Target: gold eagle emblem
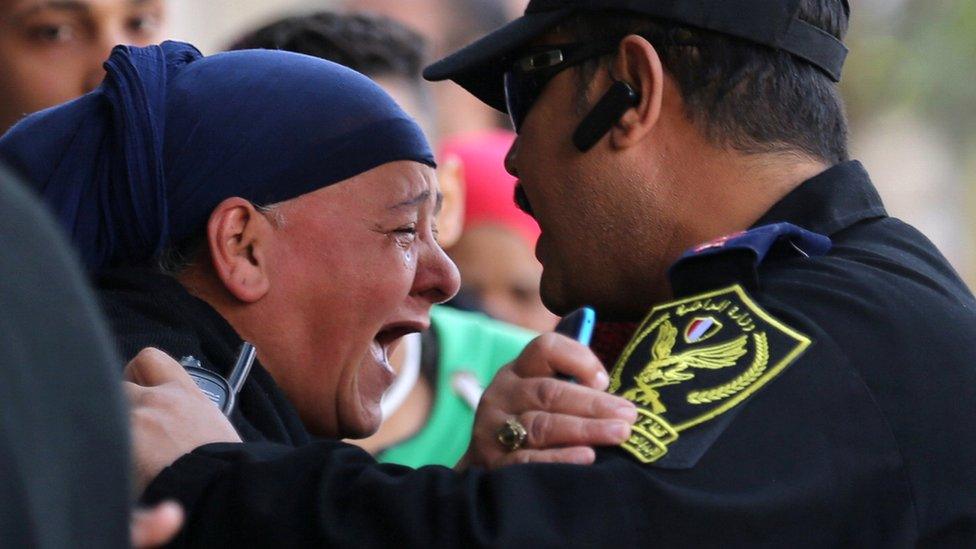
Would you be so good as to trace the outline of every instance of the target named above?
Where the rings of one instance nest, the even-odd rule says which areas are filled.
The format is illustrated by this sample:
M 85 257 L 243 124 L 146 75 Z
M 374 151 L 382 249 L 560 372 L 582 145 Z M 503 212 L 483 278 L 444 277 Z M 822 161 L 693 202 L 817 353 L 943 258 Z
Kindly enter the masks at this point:
M 651 349 L 651 361 L 633 378 L 635 385 L 621 396 L 631 401 L 651 407 L 651 411 L 656 414 L 662 414 L 668 410 L 661 400 L 658 388 L 685 382 L 694 378 L 694 374 L 687 369 L 692 368 L 715 370 L 731 367 L 748 352 L 747 345 L 749 337 L 745 334 L 726 342 L 699 348 L 693 348 L 679 354 L 672 354 L 675 344 L 678 330 L 668 319 L 660 324 L 656 338 Z

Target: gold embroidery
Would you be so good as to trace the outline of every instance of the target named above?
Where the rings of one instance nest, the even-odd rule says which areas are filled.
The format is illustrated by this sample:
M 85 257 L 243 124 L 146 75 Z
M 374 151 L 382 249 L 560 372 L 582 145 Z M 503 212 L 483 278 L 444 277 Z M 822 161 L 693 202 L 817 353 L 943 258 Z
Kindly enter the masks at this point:
M 638 329 L 635 336 L 625 348 L 621 356 L 628 356 L 633 352 L 633 348 L 650 333 L 654 331 L 660 324 L 668 320 L 670 315 L 666 313 L 652 322 L 648 326 L 644 327 L 651 318 L 650 315 Z M 623 365 L 619 359 L 617 365 L 613 370 L 611 376 L 611 381 L 607 391 L 615 394 L 619 389 L 622 383 L 621 376 L 623 372 Z
M 668 410 L 661 402 L 657 388 L 678 384 L 693 379 L 694 375 L 685 371 L 690 367 L 694 368 L 713 369 L 726 368 L 734 365 L 738 359 L 747 353 L 746 346 L 747 339 L 746 335 L 724 343 L 699 349 L 694 349 L 672 356 L 677 330 L 670 321 L 664 321 L 661 325 L 657 338 L 652 348 L 653 359 L 646 366 L 634 379 L 637 386 L 625 392 L 622 396 L 634 402 L 651 406 L 654 414 L 662 414 Z
M 667 453 L 667 445 L 678 439 L 678 432 L 662 418 L 643 409 L 638 409 L 639 416 L 637 421 L 632 428 L 632 436 L 621 446 L 632 453 L 639 456 L 642 461 L 649 462 L 655 461 Z
M 654 307 L 612 369 L 610 391 L 638 404 L 640 416 L 623 448 L 644 463 L 651 463 L 663 457 L 684 431 L 708 421 L 740 404 L 797 359 L 811 343 L 810 339 L 771 316 L 751 299 L 739 285 Z M 721 342 L 702 346 L 702 341 L 714 337 Z M 704 310 L 716 316 L 686 316 Z M 678 340 L 678 326 L 685 326 L 682 341 Z M 703 330 L 696 324 L 704 321 L 713 324 Z M 694 328 L 698 333 L 689 338 Z
M 756 345 L 755 357 L 752 366 L 733 381 L 715 388 L 702 391 L 693 391 L 685 397 L 690 404 L 706 404 L 727 398 L 743 390 L 760 377 L 767 367 L 769 355 L 767 337 L 765 333 L 753 334 Z

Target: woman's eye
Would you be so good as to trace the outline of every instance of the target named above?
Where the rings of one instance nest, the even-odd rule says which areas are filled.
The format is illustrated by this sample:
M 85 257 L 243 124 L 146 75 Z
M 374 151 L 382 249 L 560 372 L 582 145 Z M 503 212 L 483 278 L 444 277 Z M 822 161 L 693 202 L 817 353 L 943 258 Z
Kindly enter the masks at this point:
M 417 228 L 414 226 L 409 226 L 405 227 L 402 227 L 393 231 L 392 234 L 396 241 L 400 245 L 407 245 L 412 243 L 416 239 L 417 233 Z

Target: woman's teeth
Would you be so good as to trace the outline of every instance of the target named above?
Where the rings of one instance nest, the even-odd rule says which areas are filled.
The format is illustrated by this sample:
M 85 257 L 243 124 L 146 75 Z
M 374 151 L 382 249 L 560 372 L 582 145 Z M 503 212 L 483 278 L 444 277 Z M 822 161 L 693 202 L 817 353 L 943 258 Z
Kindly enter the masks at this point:
M 374 359 L 384 368 L 392 373 L 395 373 L 389 361 L 389 346 L 381 343 L 377 338 L 373 340 L 374 347 L 373 351 Z

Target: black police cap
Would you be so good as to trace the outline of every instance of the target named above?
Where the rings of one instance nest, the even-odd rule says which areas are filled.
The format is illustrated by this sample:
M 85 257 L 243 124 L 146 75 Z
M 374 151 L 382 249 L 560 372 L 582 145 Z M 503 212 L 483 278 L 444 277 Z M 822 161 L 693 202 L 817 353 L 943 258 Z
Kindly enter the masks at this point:
M 768 47 L 785 51 L 818 67 L 835 81 L 839 81 L 848 50 L 841 40 L 822 29 L 797 18 L 801 0 L 531 0 L 523 16 L 426 68 L 423 76 L 429 80 L 453 80 L 490 106 L 505 112 L 503 75 L 512 62 L 511 56 L 528 43 L 578 12 L 624 11 L 672 21 L 682 24 L 725 34 Z M 848 15 L 850 11 L 848 0 L 841 0 Z

